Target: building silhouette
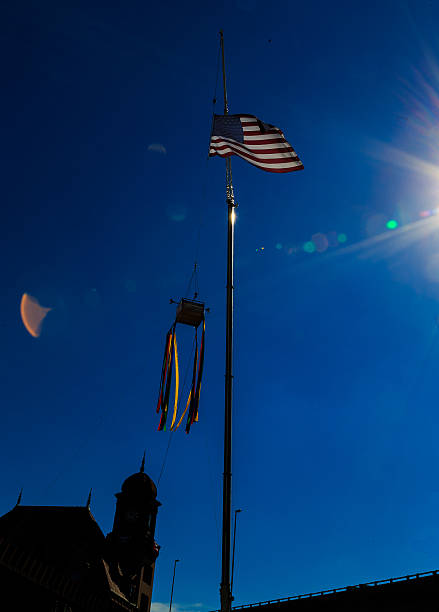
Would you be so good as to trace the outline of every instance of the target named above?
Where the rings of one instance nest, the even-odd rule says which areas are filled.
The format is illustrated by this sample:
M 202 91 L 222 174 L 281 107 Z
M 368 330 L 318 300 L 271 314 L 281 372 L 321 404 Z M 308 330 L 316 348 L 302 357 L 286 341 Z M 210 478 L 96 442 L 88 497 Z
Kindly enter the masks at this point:
M 156 500 L 157 492 L 155 484 L 145 472 L 143 458 L 140 471 L 128 477 L 117 494 L 115 517 L 112 531 L 105 537 L 90 510 L 90 495 L 86 507 L 21 506 L 21 493 L 15 507 L 0 518 L 0 610 L 37 610 L 59 612 L 94 612 L 124 610 L 149 612 L 151 600 L 155 563 L 160 548 L 154 539 L 157 511 L 161 503 Z
M 86 505 L 81 507 L 27 506 L 21 505 L 21 493 L 15 507 L 0 518 L 0 610 L 19 612 L 33 610 L 52 612 L 105 612 L 124 610 L 150 612 L 155 563 L 160 549 L 154 538 L 158 506 L 156 485 L 145 472 L 143 458 L 140 470 L 126 479 L 116 497 L 116 507 L 112 531 L 105 537 L 90 510 L 90 495 Z M 233 607 L 234 612 L 346 612 L 386 612 L 393 610 L 400 612 L 439 612 L 439 570 L 266 601 Z
M 439 570 L 433 571 L 382 580 L 350 586 L 278 599 L 236 606 L 231 609 L 237 612 L 363 612 L 432 612 L 439 611 Z

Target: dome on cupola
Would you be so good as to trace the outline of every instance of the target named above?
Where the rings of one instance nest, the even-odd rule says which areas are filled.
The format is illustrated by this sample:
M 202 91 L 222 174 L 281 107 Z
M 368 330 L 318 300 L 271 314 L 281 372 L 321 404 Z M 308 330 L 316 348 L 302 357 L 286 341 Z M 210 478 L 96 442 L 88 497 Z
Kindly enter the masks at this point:
M 140 471 L 128 477 L 121 486 L 122 493 L 138 498 L 154 500 L 157 495 L 157 489 L 155 484 L 151 478 L 144 472 L 145 456 L 144 455 L 140 469 Z

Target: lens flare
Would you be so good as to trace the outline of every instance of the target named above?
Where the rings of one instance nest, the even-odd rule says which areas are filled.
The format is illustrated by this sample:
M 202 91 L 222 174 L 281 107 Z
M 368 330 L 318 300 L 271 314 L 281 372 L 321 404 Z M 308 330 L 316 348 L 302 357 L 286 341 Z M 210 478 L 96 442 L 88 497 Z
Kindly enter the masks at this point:
M 386 223 L 386 227 L 391 230 L 396 229 L 398 226 L 398 222 L 395 220 L 390 220 Z
M 312 241 L 318 253 L 322 253 L 327 250 L 328 246 L 329 246 L 329 242 L 325 234 L 319 232 L 319 233 L 314 234 L 312 237 Z
M 311 241 L 307 241 L 303 246 L 303 250 L 308 253 L 313 253 L 316 249 L 316 248 L 313 242 Z
M 393 255 L 419 241 L 424 239 L 431 234 L 439 231 L 439 217 L 435 215 L 407 224 L 403 226 L 396 232 L 385 231 L 378 235 L 358 242 L 350 245 L 338 251 L 339 255 L 357 252 L 363 257 L 387 257 Z
M 35 338 L 40 337 L 43 321 L 46 316 L 52 309 L 40 305 L 37 299 L 25 293 L 24 293 L 21 300 L 20 310 L 22 321 L 29 334 Z

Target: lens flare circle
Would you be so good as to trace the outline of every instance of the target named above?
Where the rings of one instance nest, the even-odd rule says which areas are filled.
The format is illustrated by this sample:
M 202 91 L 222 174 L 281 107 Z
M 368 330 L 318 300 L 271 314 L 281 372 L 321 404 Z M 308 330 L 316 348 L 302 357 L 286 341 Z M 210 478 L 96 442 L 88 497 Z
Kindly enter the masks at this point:
M 398 227 L 398 223 L 397 221 L 392 219 L 393 220 L 389 220 L 386 224 L 386 227 L 391 230 L 395 229 Z

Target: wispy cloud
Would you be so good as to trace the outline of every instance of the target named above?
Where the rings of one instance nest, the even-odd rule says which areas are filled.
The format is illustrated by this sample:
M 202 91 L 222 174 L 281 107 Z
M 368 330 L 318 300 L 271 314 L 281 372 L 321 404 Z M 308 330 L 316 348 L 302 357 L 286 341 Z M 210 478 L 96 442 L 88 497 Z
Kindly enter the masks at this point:
M 166 149 L 163 144 L 159 143 L 151 143 L 148 147 L 148 151 L 151 151 L 163 154 L 165 154 L 167 153 Z

